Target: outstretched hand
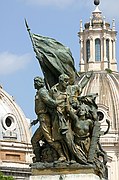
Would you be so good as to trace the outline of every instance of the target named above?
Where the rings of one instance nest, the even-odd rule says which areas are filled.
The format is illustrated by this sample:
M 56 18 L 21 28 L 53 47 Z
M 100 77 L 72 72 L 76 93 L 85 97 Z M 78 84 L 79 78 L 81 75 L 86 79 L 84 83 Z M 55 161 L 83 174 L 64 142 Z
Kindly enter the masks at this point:
M 38 122 L 38 119 L 36 119 L 32 121 L 30 125 L 31 125 L 31 128 L 34 124 L 35 126 Z

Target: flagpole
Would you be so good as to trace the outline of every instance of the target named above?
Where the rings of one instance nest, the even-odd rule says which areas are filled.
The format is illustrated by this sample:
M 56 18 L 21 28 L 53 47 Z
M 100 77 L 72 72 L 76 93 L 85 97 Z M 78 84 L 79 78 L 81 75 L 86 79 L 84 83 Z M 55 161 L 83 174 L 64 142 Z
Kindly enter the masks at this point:
M 29 27 L 26 19 L 25 20 L 25 24 L 30 37 L 33 47 L 34 50 L 37 54 L 37 49 L 36 49 L 34 41 L 32 37 L 32 34 Z
M 33 37 L 27 22 L 26 17 L 25 19 L 25 24 L 30 37 L 33 47 L 34 50 L 36 54 L 36 58 L 37 58 L 40 64 L 40 66 L 44 75 L 44 77 L 45 83 L 48 89 L 50 89 L 49 85 L 45 76 L 45 74 L 43 70 L 41 61 L 38 56 L 39 53 L 40 55 L 42 54 L 39 52 L 38 51 L 34 42 Z M 39 57 L 41 58 L 43 57 Z

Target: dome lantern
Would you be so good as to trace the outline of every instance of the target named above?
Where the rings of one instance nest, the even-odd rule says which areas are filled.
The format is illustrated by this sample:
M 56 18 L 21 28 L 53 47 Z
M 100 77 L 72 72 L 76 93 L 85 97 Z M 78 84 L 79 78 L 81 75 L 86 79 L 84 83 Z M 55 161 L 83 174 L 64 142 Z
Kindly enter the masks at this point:
M 80 40 L 80 70 L 81 72 L 95 70 L 97 71 L 102 70 L 109 69 L 113 71 L 117 71 L 116 51 L 116 35 L 117 33 L 115 29 L 115 22 L 113 19 L 112 28 L 110 28 L 110 23 L 106 22 L 106 18 L 102 15 L 102 13 L 99 9 L 100 0 L 95 0 L 94 3 L 96 6 L 95 10 L 92 13 L 92 15 L 89 22 L 85 23 L 84 28 L 78 33 Z

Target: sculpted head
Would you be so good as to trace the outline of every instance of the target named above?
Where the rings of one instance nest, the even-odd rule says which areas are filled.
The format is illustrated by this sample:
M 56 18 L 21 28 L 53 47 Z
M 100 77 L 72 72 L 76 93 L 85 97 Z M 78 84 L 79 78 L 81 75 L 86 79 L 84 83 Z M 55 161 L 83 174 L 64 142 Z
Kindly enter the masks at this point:
M 40 89 L 38 88 L 44 87 L 44 83 L 45 85 L 44 80 L 44 79 L 38 76 L 34 78 L 34 85 L 35 89 Z
M 76 112 L 77 115 L 79 116 L 83 116 L 88 114 L 88 109 L 87 105 L 83 104 L 79 106 Z
M 59 84 L 64 88 L 66 88 L 69 84 L 69 76 L 65 74 L 61 74 L 59 77 Z

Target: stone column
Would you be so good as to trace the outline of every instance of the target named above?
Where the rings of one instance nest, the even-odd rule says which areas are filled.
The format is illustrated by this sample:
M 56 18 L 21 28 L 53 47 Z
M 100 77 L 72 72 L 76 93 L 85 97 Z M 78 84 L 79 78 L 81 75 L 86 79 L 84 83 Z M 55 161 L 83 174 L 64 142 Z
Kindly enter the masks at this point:
M 111 63 L 112 57 L 112 40 L 110 38 L 109 43 L 109 60 Z
M 88 61 L 93 62 L 94 62 L 93 53 L 94 49 L 93 51 L 93 37 L 91 35 L 89 39 L 90 39 L 90 60 Z
M 83 38 L 80 38 L 80 71 L 83 72 L 85 71 L 85 67 L 84 56 L 84 52 L 83 41 L 84 43 Z
M 106 37 L 104 35 L 103 40 L 103 54 L 104 62 L 107 61 L 106 54 Z
M 103 61 L 104 65 L 103 68 L 104 70 L 108 68 L 108 61 L 106 55 L 106 34 L 104 34 L 103 39 Z
M 110 70 L 110 64 L 112 60 L 112 42 L 110 38 L 109 40 L 109 56 L 108 67 Z
M 113 50 L 113 62 L 117 61 L 116 60 L 116 48 L 115 50 L 116 46 L 116 39 L 114 39 L 113 42 L 113 48 L 112 46 Z

